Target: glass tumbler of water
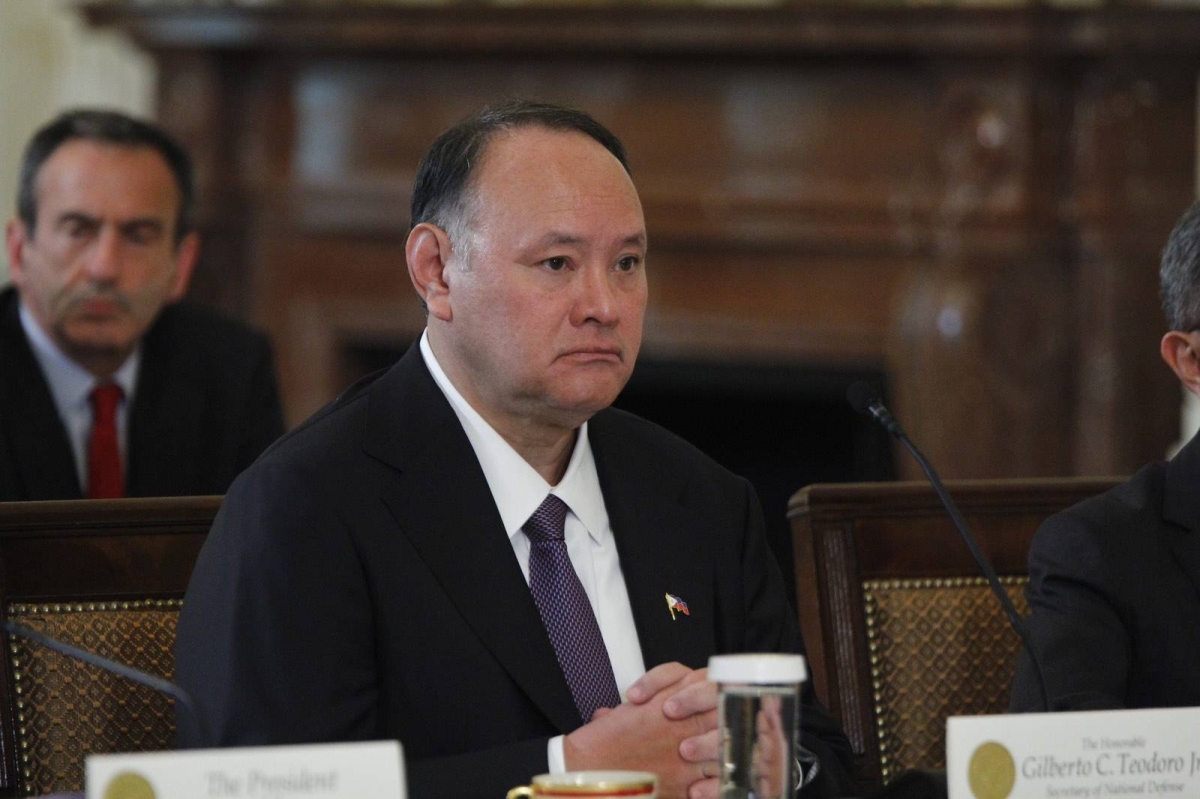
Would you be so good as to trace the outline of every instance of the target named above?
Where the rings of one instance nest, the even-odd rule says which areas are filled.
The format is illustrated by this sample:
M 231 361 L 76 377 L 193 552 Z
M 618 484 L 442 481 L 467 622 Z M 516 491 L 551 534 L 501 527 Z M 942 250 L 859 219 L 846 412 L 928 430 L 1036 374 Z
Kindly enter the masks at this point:
M 725 799 L 780 799 L 793 796 L 800 782 L 799 765 L 796 756 L 798 747 L 800 684 L 807 679 L 805 660 L 801 655 L 763 654 L 714 655 L 708 663 L 708 678 L 719 685 L 719 720 L 720 798 Z

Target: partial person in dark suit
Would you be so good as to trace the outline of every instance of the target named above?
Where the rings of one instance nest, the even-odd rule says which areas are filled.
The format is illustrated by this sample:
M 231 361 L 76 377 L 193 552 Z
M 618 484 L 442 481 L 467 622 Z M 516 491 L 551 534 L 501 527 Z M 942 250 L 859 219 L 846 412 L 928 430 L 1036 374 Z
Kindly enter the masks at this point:
M 17 198 L 18 214 L 6 226 L 6 246 L 13 285 L 0 293 L 0 501 L 224 493 L 235 476 L 284 431 L 270 345 L 263 335 L 217 313 L 177 303 L 186 290 L 199 250 L 198 234 L 191 229 L 193 179 L 188 154 L 161 129 L 115 112 L 80 110 L 64 114 L 34 134 L 25 152 Z
M 1051 517 L 1040 528 L 1031 547 L 1027 595 L 1031 608 L 1030 629 L 1043 663 L 1052 710 L 1200 706 L 1200 438 L 1195 436 L 1171 461 L 1149 464 L 1120 486 Z M 1187 211 L 1173 230 L 1164 251 L 1160 273 L 1163 304 L 1170 330 L 1161 340 L 1159 353 L 1187 390 L 1200 396 L 1200 203 Z M 1024 657 L 1017 668 L 1010 704 L 1014 711 L 1045 710 L 1032 665 Z
M 183 743 L 227 745 L 396 738 L 405 745 L 410 792 L 415 799 L 496 796 L 544 771 L 634 767 L 658 773 L 663 798 L 716 796 L 715 689 L 702 670 L 711 654 L 742 651 L 803 652 L 803 642 L 764 537 L 761 509 L 751 486 L 660 427 L 608 407 L 629 378 L 639 349 L 647 294 L 645 225 L 620 141 L 586 114 L 554 106 L 516 102 L 469 118 L 437 139 L 417 172 L 406 256 L 410 277 L 429 315 L 425 334 L 391 369 L 363 380 L 272 448 L 232 486 L 202 552 L 184 603 L 176 646 L 177 680 L 193 695 L 215 736 L 202 742 L 188 718 L 179 719 Z M 807 784 L 802 797 L 849 794 L 851 754 L 845 736 L 805 687 L 802 718 Z M 545 534 L 555 508 L 558 536 Z

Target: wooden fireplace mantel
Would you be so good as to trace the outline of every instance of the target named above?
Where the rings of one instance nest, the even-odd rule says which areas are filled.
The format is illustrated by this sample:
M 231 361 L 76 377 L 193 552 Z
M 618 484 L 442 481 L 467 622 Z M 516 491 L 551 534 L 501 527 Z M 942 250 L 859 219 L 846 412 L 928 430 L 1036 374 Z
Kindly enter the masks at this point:
M 560 54 L 569 49 L 592 54 L 791 56 L 805 55 L 1026 56 L 1193 55 L 1200 30 L 1200 16 L 1193 10 L 1145 4 L 1076 9 L 1014 4 L 1010 7 L 914 6 L 863 2 L 733 6 L 626 2 L 584 5 L 538 2 L 521 5 L 468 3 L 436 4 L 352 1 L 337 3 L 282 2 L 277 4 L 88 2 L 83 9 L 92 25 L 118 25 L 148 49 L 276 50 L 313 50 L 326 52 L 459 54 L 470 53 Z
M 207 249 L 194 294 L 265 325 L 276 341 L 288 414 L 294 423 L 336 394 L 354 371 L 354 352 L 411 341 L 423 324 L 402 264 L 409 189 L 420 153 L 443 127 L 496 98 L 532 96 L 584 106 L 619 133 L 628 147 L 651 233 L 651 299 L 644 352 L 656 358 L 751 360 L 800 366 L 877 366 L 888 373 L 894 409 L 948 477 L 987 477 L 1123 473 L 1162 453 L 1177 424 L 1178 390 L 1156 354 L 1163 323 L 1156 296 L 1156 265 L 1167 231 L 1194 195 L 1200 11 L 1129 6 L 1071 10 L 1034 6 L 999 9 L 803 4 L 741 9 L 677 5 L 541 6 L 346 4 L 206 5 L 93 3 L 83 7 L 90 23 L 124 29 L 154 56 L 160 71 L 159 116 L 197 155 Z

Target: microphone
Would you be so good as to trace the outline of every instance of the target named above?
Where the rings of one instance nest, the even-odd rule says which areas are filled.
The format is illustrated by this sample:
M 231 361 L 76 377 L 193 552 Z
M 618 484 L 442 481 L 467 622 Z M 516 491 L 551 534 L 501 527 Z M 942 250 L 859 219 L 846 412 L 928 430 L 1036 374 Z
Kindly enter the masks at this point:
M 0 626 L 5 632 L 34 642 L 67 656 L 170 696 L 185 709 L 192 720 L 201 741 L 208 742 L 211 738 L 199 712 L 190 696 L 179 686 L 167 680 L 114 660 L 109 659 L 56 639 L 6 619 L 0 619 Z
M 1030 658 L 1041 691 L 1044 709 L 1050 711 L 1050 703 L 1040 658 L 1027 628 L 1007 593 L 1002 587 L 992 565 L 933 467 L 894 419 L 882 402 L 876 390 L 864 381 L 857 381 L 847 389 L 847 400 L 856 411 L 873 417 L 894 437 L 904 445 L 918 463 L 930 482 L 982 573 L 1005 611 L 1011 626 L 1021 639 L 1024 647 Z
M 901 428 L 884 405 L 875 390 L 867 383 L 863 381 L 857 381 L 850 386 L 847 391 L 847 398 L 853 409 L 857 412 L 874 417 L 890 434 L 903 440 L 906 437 Z

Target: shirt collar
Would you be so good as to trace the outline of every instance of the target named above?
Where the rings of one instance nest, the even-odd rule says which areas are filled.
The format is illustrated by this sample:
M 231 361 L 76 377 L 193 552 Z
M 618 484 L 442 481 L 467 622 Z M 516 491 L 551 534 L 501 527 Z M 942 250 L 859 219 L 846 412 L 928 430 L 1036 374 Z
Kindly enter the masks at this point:
M 62 352 L 36 321 L 22 302 L 19 306 L 19 316 L 24 331 L 49 386 L 56 405 L 61 409 L 69 409 L 87 405 L 90 392 L 99 381 L 89 372 Z M 122 388 L 126 407 L 133 400 L 141 353 L 139 344 L 116 372 L 112 375 L 111 380 Z
M 600 544 L 607 531 L 607 515 L 585 423 L 579 428 L 570 460 L 564 476 L 556 486 L 551 486 L 460 394 L 441 367 L 429 344 L 427 330 L 420 339 L 421 354 L 433 378 L 450 403 L 470 442 L 483 471 L 508 536 L 514 536 L 550 493 L 559 497 L 584 526 L 593 540 Z

